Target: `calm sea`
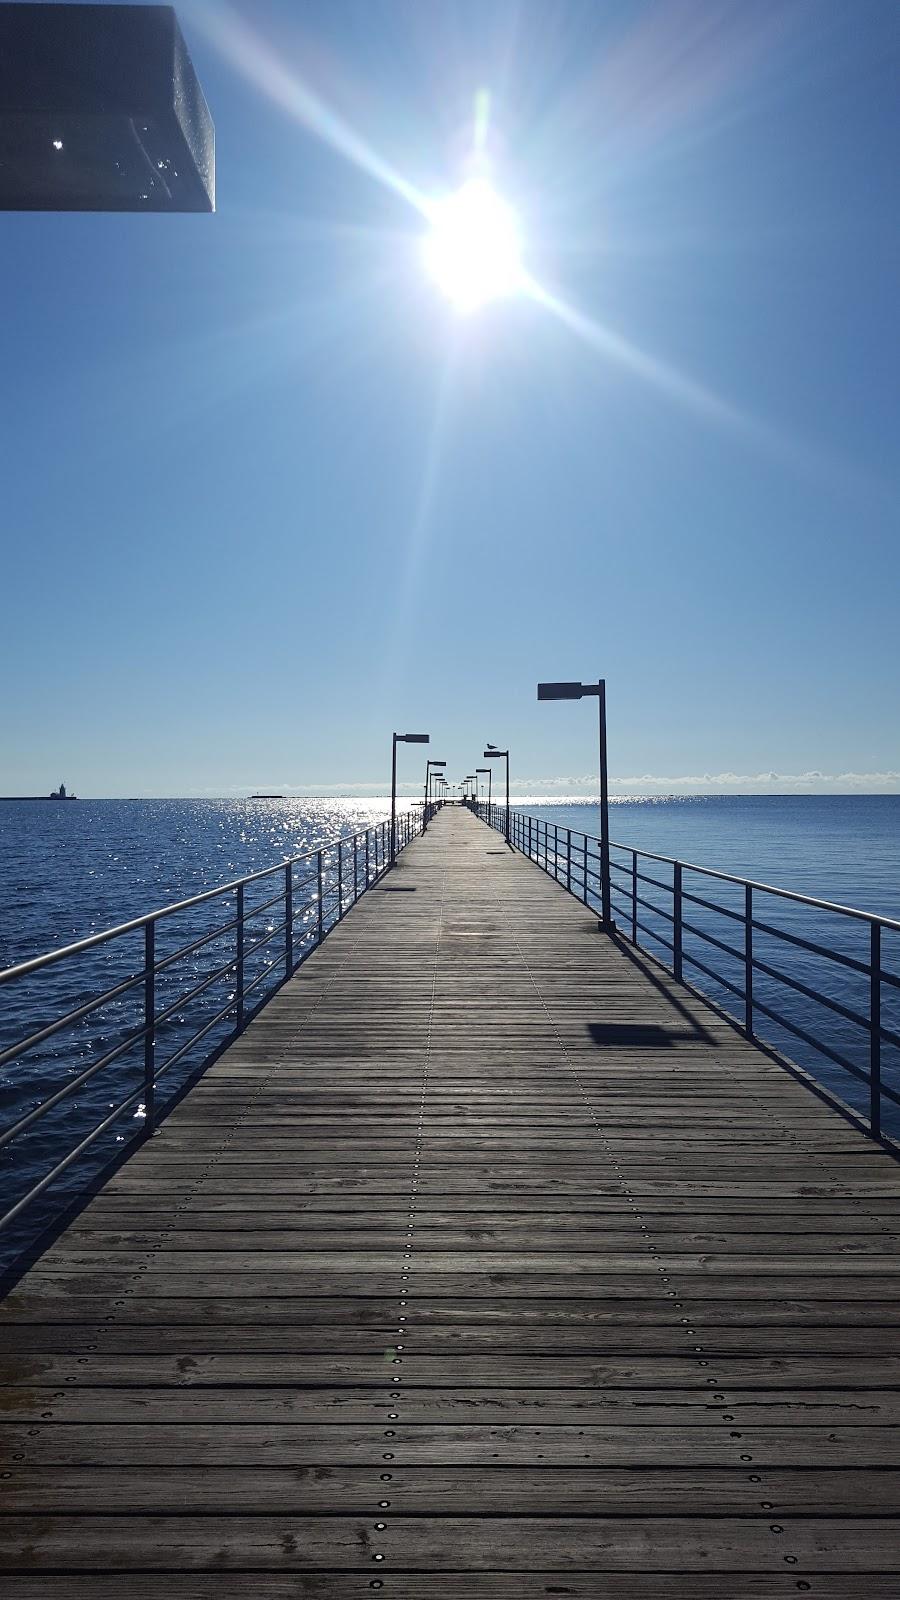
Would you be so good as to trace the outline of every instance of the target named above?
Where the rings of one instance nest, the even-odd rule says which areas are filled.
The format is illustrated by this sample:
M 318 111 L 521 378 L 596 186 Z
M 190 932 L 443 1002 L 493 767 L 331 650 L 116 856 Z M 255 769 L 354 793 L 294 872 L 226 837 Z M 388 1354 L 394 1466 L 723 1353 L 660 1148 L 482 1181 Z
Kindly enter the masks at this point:
M 386 816 L 387 802 L 379 797 L 363 800 L 216 801 L 158 800 L 0 803 L 0 967 L 11 964 L 360 830 Z M 900 796 L 716 797 L 617 800 L 612 807 L 611 836 L 621 843 L 900 918 Z M 139 1023 L 139 993 L 132 992 L 86 1022 L 0 1071 L 0 1102 L 4 1124 L 53 1092 Z M 140 945 L 132 937 L 0 992 L 0 1048 L 140 969 Z M 83 1133 L 142 1080 L 139 1049 L 93 1079 L 43 1121 L 0 1154 L 0 1176 L 7 1201 L 15 1198 L 71 1145 L 73 1129 Z M 761 974 L 755 990 L 760 1001 L 865 1070 L 868 1041 L 851 1020 Z M 867 1010 L 867 979 L 799 948 L 758 935 L 756 955 L 851 1011 Z M 759 896 L 755 914 L 796 935 L 866 961 L 868 926 Z M 756 1028 L 848 1101 L 864 1110 L 866 1088 L 808 1043 L 760 1013 Z M 597 807 L 593 802 L 525 799 L 513 803 L 559 829 L 598 833 Z M 213 943 L 168 974 L 173 999 L 201 980 L 213 960 L 228 960 Z M 168 1024 L 173 1048 L 196 1028 L 201 1005 L 212 1014 L 229 999 L 220 983 Z M 223 923 L 223 901 L 199 909 L 172 927 L 173 949 Z M 686 932 L 685 955 L 694 954 L 723 977 L 743 980 L 733 957 Z M 701 907 L 690 908 L 694 926 L 738 946 L 738 925 Z M 743 903 L 728 887 L 685 875 L 685 887 L 731 910 Z M 63 1183 L 9 1237 L 7 1249 L 16 1248 L 66 1191 Z M 686 963 L 684 973 L 729 1010 L 740 1004 L 723 985 Z M 884 1021 L 900 1032 L 900 992 L 885 989 Z M 95 1165 L 128 1135 L 119 1123 L 91 1153 Z M 886 937 L 882 965 L 900 972 L 899 937 Z M 900 1063 L 889 1047 L 885 1052 L 885 1080 L 900 1087 Z M 174 1088 L 199 1057 L 189 1051 L 169 1080 Z M 641 891 L 654 906 L 670 905 L 665 891 L 648 884 Z M 647 908 L 641 919 L 665 938 L 666 922 Z M 615 907 L 620 924 L 628 927 L 627 902 L 621 894 Z M 668 868 L 646 863 L 644 869 L 666 883 Z M 647 945 L 666 960 L 666 948 L 646 934 Z M 218 1039 L 215 1031 L 199 1049 L 200 1056 Z M 77 1186 L 87 1169 L 82 1165 L 69 1181 Z M 628 870 L 628 854 L 613 855 Z M 627 870 L 616 875 L 625 890 Z

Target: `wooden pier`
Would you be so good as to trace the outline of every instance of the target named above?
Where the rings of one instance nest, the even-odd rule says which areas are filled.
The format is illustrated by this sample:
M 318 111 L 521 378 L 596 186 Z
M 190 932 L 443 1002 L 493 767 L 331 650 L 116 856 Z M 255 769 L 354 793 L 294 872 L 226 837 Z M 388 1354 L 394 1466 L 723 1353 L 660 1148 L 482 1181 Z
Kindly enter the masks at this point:
M 0 1556 L 5 1600 L 210 1600 L 364 1596 L 572 1596 L 621 1600 L 738 1600 L 770 1596 L 881 1600 L 900 1594 L 900 1170 L 893 1160 L 628 944 L 598 933 L 597 919 L 467 811 L 446 808 L 354 910 L 28 1274 L 2 1307 Z

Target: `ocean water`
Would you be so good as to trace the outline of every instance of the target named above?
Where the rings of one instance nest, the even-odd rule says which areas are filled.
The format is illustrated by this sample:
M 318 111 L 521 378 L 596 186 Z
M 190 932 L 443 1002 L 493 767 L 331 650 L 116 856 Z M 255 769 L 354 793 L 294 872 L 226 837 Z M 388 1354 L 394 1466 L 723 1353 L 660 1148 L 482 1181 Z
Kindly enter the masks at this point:
M 385 797 L 354 800 L 151 800 L 0 804 L 0 966 L 7 966 L 380 823 L 389 811 Z M 900 796 L 716 797 L 616 800 L 611 811 L 611 837 L 627 848 L 612 853 L 622 867 L 615 881 L 629 890 L 630 846 L 707 866 L 900 919 Z M 141 993 L 138 987 L 0 1070 L 0 1115 L 5 1126 L 72 1079 L 141 1024 Z M 138 1044 L 0 1153 L 4 1210 L 142 1080 L 143 1049 Z M 142 969 L 142 937 L 131 935 L 0 990 L 0 1050 Z M 868 980 L 861 974 L 764 935 L 756 935 L 756 956 L 852 1012 L 868 1012 Z M 756 997 L 865 1071 L 869 1040 L 856 1023 L 758 973 Z M 0 1242 L 0 1261 L 21 1248 L 75 1190 L 142 1126 L 143 1106 L 138 1102 Z M 868 959 L 868 925 L 758 894 L 754 912 L 774 925 L 864 962 Z M 798 1036 L 759 1013 L 756 1030 L 856 1108 L 866 1111 L 867 1088 Z M 230 958 L 235 934 L 227 931 L 175 963 L 160 979 L 159 1009 L 178 1000 Z M 220 928 L 234 915 L 234 900 L 208 903 L 159 925 L 157 959 Z M 169 1017 L 159 1048 L 172 1053 L 231 998 L 233 980 L 226 976 Z M 599 832 L 595 802 L 522 798 L 512 803 L 558 831 Z M 227 1017 L 175 1065 L 163 1086 L 172 1092 L 230 1029 Z M 741 963 L 686 931 L 684 950 L 740 985 Z M 277 925 L 278 908 L 262 904 L 280 885 L 266 878 L 247 894 L 247 906 L 259 906 L 253 937 L 265 938 Z M 728 910 L 742 907 L 741 891 L 685 873 L 684 886 Z M 692 905 L 689 921 L 737 947 L 741 931 L 731 919 Z M 685 961 L 685 975 L 728 1010 L 740 1009 L 735 996 Z M 665 918 L 641 909 L 650 933 L 640 935 L 647 948 L 667 961 Z M 299 925 L 316 919 L 315 890 L 298 868 Z M 325 861 L 326 923 L 336 912 L 337 860 L 333 853 Z M 884 986 L 883 1021 L 900 1034 L 900 992 Z M 883 967 L 900 973 L 900 935 L 884 935 Z M 900 1090 L 900 1053 L 884 1047 L 884 1080 Z M 246 980 L 261 976 L 274 951 L 270 944 L 248 958 Z M 666 890 L 642 884 L 641 893 L 661 910 L 672 904 Z M 629 900 L 619 893 L 614 904 L 620 925 L 629 927 Z M 644 862 L 640 867 L 667 884 L 671 868 Z M 900 1133 L 895 1112 L 886 1107 L 885 1125 Z M 349 851 L 343 855 L 346 894 Z

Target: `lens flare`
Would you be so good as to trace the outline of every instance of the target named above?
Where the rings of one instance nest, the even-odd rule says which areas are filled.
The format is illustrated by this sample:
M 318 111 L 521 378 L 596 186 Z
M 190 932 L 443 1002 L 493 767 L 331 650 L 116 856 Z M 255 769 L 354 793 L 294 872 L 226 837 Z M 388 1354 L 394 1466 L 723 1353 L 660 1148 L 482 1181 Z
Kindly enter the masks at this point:
M 428 271 L 457 310 L 465 315 L 489 302 L 515 293 L 523 283 L 519 225 L 514 211 L 496 192 L 486 179 L 474 178 L 465 183 L 456 193 L 429 207 L 431 230 L 423 242 L 423 258 Z

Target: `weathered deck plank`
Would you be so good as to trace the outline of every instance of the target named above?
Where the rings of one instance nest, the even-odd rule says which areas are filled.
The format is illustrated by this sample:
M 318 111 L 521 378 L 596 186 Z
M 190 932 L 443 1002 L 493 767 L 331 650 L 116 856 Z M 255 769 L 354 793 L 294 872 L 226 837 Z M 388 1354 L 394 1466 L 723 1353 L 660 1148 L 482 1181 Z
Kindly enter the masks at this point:
M 445 810 L 242 1036 L 19 1284 L 0 1314 L 3 1469 L 0 1559 L 10 1600 L 83 1600 L 129 1589 L 135 1600 L 357 1595 L 379 1586 L 391 1596 L 609 1596 L 616 1600 L 795 1595 L 888 1597 L 900 1590 L 900 1173 L 894 1163 L 645 958 L 597 933 L 596 919 L 465 812 Z

